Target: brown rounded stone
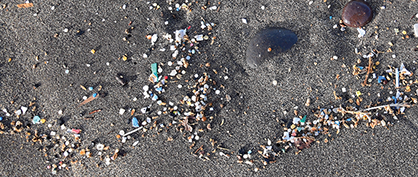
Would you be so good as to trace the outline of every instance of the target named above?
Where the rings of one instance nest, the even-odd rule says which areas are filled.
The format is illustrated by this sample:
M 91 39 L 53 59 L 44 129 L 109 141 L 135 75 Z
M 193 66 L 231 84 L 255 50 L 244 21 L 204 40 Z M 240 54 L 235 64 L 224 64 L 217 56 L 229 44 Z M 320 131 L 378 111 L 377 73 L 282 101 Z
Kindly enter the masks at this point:
M 371 8 L 367 3 L 362 0 L 355 0 L 348 3 L 347 3 L 343 9 L 342 14 L 342 19 L 344 24 L 350 27 L 360 27 L 365 25 L 370 22 L 373 17 L 373 12 Z

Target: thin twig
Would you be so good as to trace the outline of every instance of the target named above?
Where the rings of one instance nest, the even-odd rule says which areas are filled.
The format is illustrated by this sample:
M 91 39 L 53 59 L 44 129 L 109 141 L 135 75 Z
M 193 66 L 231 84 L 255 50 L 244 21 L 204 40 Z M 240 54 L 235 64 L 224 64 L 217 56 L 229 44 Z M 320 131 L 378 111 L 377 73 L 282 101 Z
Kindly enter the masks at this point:
M 367 81 L 370 73 L 371 71 L 371 69 L 372 65 L 371 67 L 372 63 L 372 57 L 369 57 L 369 64 L 367 68 L 367 73 L 365 79 L 363 83 L 363 86 L 366 86 L 367 85 Z

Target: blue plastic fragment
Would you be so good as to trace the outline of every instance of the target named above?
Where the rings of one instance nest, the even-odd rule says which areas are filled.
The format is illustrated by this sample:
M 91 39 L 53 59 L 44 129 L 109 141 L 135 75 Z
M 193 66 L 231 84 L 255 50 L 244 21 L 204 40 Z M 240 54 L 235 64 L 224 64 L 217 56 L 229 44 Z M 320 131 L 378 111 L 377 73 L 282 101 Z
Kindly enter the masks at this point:
M 159 87 L 155 89 L 156 91 L 161 92 L 162 91 L 162 87 Z
M 247 154 L 251 154 L 252 152 L 252 150 L 248 150 Z
M 378 79 L 378 83 L 380 83 L 384 80 L 385 80 L 387 79 L 383 76 L 379 76 Z
M 95 93 L 91 96 L 96 97 L 97 97 L 97 93 Z
M 349 118 L 345 120 L 349 122 L 350 120 L 351 122 L 351 118 Z
M 36 124 L 40 122 L 40 117 L 38 116 L 34 116 L 33 121 L 32 119 L 33 124 Z
M 363 68 L 365 67 L 359 66 L 357 67 L 361 70 L 365 69 Z
M 338 121 L 333 122 L 337 125 L 340 125 L 340 122 Z
M 152 98 L 152 100 L 156 101 L 157 99 L 158 101 L 158 96 L 156 95 L 155 94 Z
M 393 98 L 395 105 L 397 102 L 397 100 L 395 96 L 392 96 L 392 100 Z
M 3 117 L 0 117 L 0 121 L 4 120 L 3 119 Z
M 132 118 L 132 123 L 133 127 L 138 128 L 139 126 L 139 122 L 137 118 L 135 117 Z
M 330 18 L 331 21 L 333 17 L 332 16 L 328 17 Z
M 92 91 L 93 89 L 93 87 L 88 87 L 88 90 Z

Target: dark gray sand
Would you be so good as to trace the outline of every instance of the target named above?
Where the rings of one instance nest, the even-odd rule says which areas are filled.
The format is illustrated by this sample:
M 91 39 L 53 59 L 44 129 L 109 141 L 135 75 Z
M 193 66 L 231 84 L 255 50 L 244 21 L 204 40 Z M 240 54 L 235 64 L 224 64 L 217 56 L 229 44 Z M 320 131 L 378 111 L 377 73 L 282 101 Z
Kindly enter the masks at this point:
M 25 1 L 0 0 L 0 109 L 6 108 L 11 115 L 0 112 L 7 133 L 0 135 L 0 176 L 53 176 L 52 170 L 47 168 L 62 161 L 69 167 L 55 170 L 58 176 L 291 176 L 416 176 L 418 160 L 417 137 L 417 107 L 407 108 L 389 128 L 377 126 L 373 129 L 361 122 L 357 128 L 344 128 L 337 134 L 318 136 L 310 148 L 298 152 L 294 147 L 276 157 L 276 162 L 263 166 L 263 159 L 257 151 L 270 140 L 274 142 L 281 139 L 283 132 L 280 120 L 292 120 L 296 106 L 299 114 L 314 118 L 312 110 L 334 106 L 355 106 L 359 109 L 394 96 L 396 92 L 392 80 L 382 89 L 374 78 L 369 86 L 361 86 L 366 75 L 354 76 L 352 67 L 360 58 L 362 66 L 367 66 L 368 59 L 362 58 L 374 49 L 383 52 L 373 57 L 373 62 L 380 61 L 374 72 L 378 76 L 385 73 L 388 65 L 398 68 L 402 62 L 410 72 L 416 73 L 418 52 L 413 50 L 418 44 L 418 40 L 413 33 L 413 25 L 418 22 L 418 2 L 414 0 L 368 1 L 374 12 L 374 19 L 364 27 L 366 35 L 359 39 L 357 29 L 351 28 L 341 31 L 340 21 L 342 9 L 348 0 L 324 0 L 213 1 L 191 2 L 190 9 L 176 10 L 175 4 L 185 2 L 147 1 L 31 1 L 33 7 L 19 9 L 16 5 Z M 188 67 L 179 82 L 168 83 L 163 97 L 176 103 L 189 93 L 185 80 L 191 80 L 195 73 L 201 76 L 206 71 L 216 83 L 214 87 L 222 92 L 218 95 L 212 93 L 208 98 L 213 104 L 214 109 L 207 117 L 213 116 L 210 132 L 206 129 L 198 134 L 200 138 L 191 149 L 187 138 L 191 133 L 179 132 L 180 125 L 172 126 L 158 134 L 153 130 L 131 134 L 131 138 L 124 143 L 117 136 L 120 130 L 127 132 L 134 129 L 128 122 L 132 117 L 128 109 L 136 109 L 135 116 L 142 122 L 148 116 L 154 116 L 163 108 L 148 98 L 143 100 L 143 86 L 148 85 L 153 89 L 153 84 L 148 80 L 152 63 L 165 64 L 163 73 L 170 73 L 167 61 L 174 61 L 169 45 L 162 36 L 168 33 L 174 35 L 174 31 L 190 27 L 187 33 L 190 37 L 205 33 L 211 38 L 198 44 L 200 53 L 192 56 Z M 291 49 L 267 60 L 255 69 L 248 66 L 245 59 L 247 45 L 256 32 L 269 27 L 277 27 L 289 29 L 297 34 L 299 40 Z M 49 139 L 44 144 L 31 142 L 37 129 L 39 136 L 53 131 L 78 147 L 66 159 L 63 154 Z M 11 122 L 20 120 L 26 124 L 32 124 L 32 119 L 36 114 L 47 121 L 42 124 L 31 125 L 19 133 L 11 134 Z M 237 163 L 239 151 L 252 150 L 254 166 Z M 101 85 L 100 97 L 78 108 L 84 96 L 88 97 L 97 91 Z M 360 106 L 347 100 L 358 91 L 362 93 Z M 14 112 L 24 106 L 28 107 L 31 102 L 35 102 L 19 120 Z M 73 133 L 65 133 L 68 128 L 81 129 L 80 140 L 75 142 Z M 202 21 L 216 24 L 211 31 L 200 29 Z M 122 150 L 118 157 L 107 165 L 106 156 L 112 157 L 116 149 Z M 157 120 L 167 125 L 174 119 L 162 114 Z M 158 33 L 158 39 L 153 47 L 146 36 Z M 410 97 L 416 97 L 416 86 L 412 85 L 411 92 L 406 93 L 404 88 L 399 90 Z M 100 155 L 96 147 L 98 142 L 110 147 Z M 205 152 L 202 158 L 192 155 L 201 145 Z M 121 73 L 127 83 L 124 87 L 114 78 Z M 346 89 L 349 98 L 335 99 L 334 92 L 338 95 L 344 95 L 342 88 Z M 210 139 L 214 139 L 220 146 L 229 150 L 212 148 Z M 80 154 L 81 149 L 87 149 L 92 153 L 90 158 Z M 140 109 L 151 104 L 150 113 L 142 114 Z M 64 131 L 57 124 L 57 119 L 64 119 Z M 80 86 L 94 87 L 94 91 L 83 90 Z M 311 101 L 310 106 L 304 106 L 308 97 Z M 219 155 L 219 151 L 228 154 L 229 158 Z M 134 26 L 129 35 L 124 31 Z M 121 108 L 127 110 L 123 115 L 119 114 Z M 27 132 L 32 132 L 27 142 Z M 89 115 L 93 110 L 102 110 Z M 395 28 L 400 29 L 396 35 Z

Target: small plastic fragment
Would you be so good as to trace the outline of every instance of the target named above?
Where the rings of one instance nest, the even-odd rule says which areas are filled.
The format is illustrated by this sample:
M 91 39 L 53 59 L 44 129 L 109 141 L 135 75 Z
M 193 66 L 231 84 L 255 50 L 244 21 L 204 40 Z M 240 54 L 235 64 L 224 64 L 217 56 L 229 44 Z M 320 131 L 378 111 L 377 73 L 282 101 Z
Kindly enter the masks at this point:
M 135 146 L 139 144 L 139 141 L 135 141 L 132 146 Z
M 38 124 L 40 121 L 41 120 L 39 116 L 34 116 L 33 120 L 32 121 L 33 124 Z
M 158 82 L 158 67 L 157 63 L 153 63 L 152 65 L 151 63 L 151 67 L 152 73 L 149 78 L 150 81 L 156 83 L 154 82 Z
M 121 108 L 119 111 L 119 114 L 122 115 L 125 113 L 125 109 Z
M 0 117 L 0 121 L 4 120 L 3 119 L 3 117 Z
M 181 29 L 183 30 L 177 30 L 174 32 L 175 36 L 175 41 L 176 43 L 180 43 L 184 40 L 184 36 L 186 33 L 186 29 Z
M 301 125 L 304 125 L 306 121 L 307 115 L 305 115 L 300 121 Z
M 22 4 L 18 4 L 17 7 L 20 8 L 26 8 L 33 7 L 33 3 L 24 3 Z
M 400 70 L 400 74 L 405 75 L 412 76 L 412 73 L 406 69 L 403 63 L 401 63 Z
M 361 28 L 357 28 L 357 30 L 359 33 L 358 37 L 360 38 L 365 36 L 366 32 L 366 31 Z
M 21 107 L 22 113 L 22 115 L 24 115 L 28 109 L 28 107 L 21 106 L 23 107 Z
M 418 39 L 418 24 L 414 24 L 414 33 L 415 37 L 417 37 Z
M 133 117 L 132 120 L 132 126 L 136 128 L 140 127 L 139 126 L 139 122 L 137 118 L 135 117 Z
M 158 38 L 158 34 L 154 34 L 153 36 L 152 34 L 151 41 L 152 45 L 154 45 Z
M 380 83 L 385 80 L 387 79 L 383 76 L 378 76 L 378 83 Z
M 71 131 L 70 132 L 74 134 L 80 134 L 81 130 L 79 129 L 71 129 Z

